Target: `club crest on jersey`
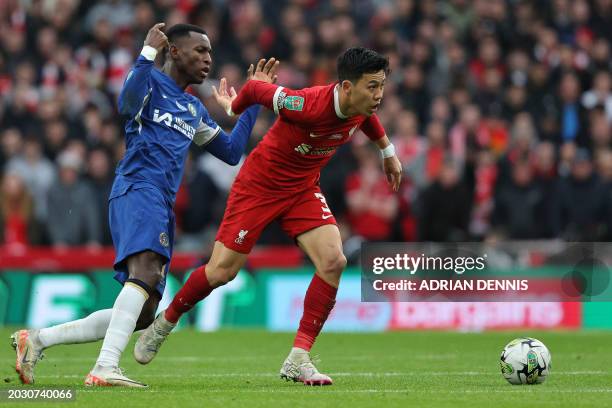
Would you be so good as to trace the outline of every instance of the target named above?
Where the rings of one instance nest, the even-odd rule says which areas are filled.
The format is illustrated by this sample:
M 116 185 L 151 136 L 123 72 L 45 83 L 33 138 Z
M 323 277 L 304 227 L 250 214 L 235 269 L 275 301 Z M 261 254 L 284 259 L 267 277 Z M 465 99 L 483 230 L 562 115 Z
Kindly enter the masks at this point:
M 168 247 L 169 245 L 169 239 L 168 235 L 164 232 L 162 232 L 161 234 L 160 232 L 159 238 L 160 244 L 164 247 Z
M 303 110 L 304 102 L 304 98 L 299 96 L 287 96 L 284 100 L 284 107 L 289 110 L 296 111 L 301 111 Z
M 239 234 L 238 232 L 238 236 L 235 240 L 235 243 L 238 244 L 243 244 L 245 238 L 248 233 L 248 230 L 240 230 Z
M 192 116 L 196 117 L 196 112 L 197 114 L 195 106 L 193 104 L 189 103 L 188 105 L 188 109 L 189 111 L 192 115 Z

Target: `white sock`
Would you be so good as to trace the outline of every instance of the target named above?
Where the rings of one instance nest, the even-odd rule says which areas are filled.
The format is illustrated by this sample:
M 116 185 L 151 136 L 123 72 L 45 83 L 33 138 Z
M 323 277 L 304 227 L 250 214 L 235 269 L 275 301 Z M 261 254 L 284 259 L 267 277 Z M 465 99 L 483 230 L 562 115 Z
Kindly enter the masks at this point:
M 117 367 L 121 354 L 127 345 L 128 341 L 136 326 L 137 320 L 148 297 L 143 288 L 134 284 L 127 282 L 122 289 L 115 302 L 113 308 L 112 317 L 104 339 L 100 354 L 97 361 L 97 365 L 108 367 Z
M 293 347 L 292 348 L 289 355 L 294 361 L 300 363 L 300 362 L 309 361 L 309 352 L 301 348 Z
M 39 329 L 38 338 L 41 344 L 44 348 L 59 344 L 84 343 L 96 341 L 103 339 L 110 322 L 112 313 L 112 309 L 103 309 L 95 312 L 84 318 L 47 328 Z

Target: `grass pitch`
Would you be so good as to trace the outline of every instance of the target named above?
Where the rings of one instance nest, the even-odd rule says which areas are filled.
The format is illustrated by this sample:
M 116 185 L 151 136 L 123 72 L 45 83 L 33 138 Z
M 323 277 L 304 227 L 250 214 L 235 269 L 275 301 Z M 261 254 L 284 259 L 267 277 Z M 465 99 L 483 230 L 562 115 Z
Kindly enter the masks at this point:
M 46 351 L 46 358 L 37 365 L 36 386 L 76 386 L 76 402 L 45 403 L 44 406 L 123 407 L 289 407 L 428 407 L 612 407 L 612 332 L 498 332 L 488 333 L 398 332 L 375 334 L 323 334 L 312 352 L 320 357 L 319 369 L 334 378 L 334 385 L 329 387 L 309 387 L 279 380 L 278 372 L 291 344 L 293 335 L 258 331 L 223 331 L 215 333 L 200 333 L 188 330 L 173 334 L 162 348 L 157 358 L 149 366 L 140 366 L 131 356 L 134 336 L 121 362 L 128 375 L 151 385 L 148 389 L 104 388 L 87 388 L 82 385 L 85 376 L 94 363 L 101 343 L 53 347 Z M 499 371 L 499 356 L 504 345 L 512 339 L 522 335 L 536 337 L 547 345 L 552 355 L 552 372 L 545 384 L 532 386 L 511 386 L 503 379 Z M 0 338 L 6 339 L 6 346 L 0 348 L 1 388 L 21 386 L 14 370 L 14 352 L 7 342 L 12 330 L 0 329 Z M 11 405 L 5 401 L 0 401 L 0 408 Z

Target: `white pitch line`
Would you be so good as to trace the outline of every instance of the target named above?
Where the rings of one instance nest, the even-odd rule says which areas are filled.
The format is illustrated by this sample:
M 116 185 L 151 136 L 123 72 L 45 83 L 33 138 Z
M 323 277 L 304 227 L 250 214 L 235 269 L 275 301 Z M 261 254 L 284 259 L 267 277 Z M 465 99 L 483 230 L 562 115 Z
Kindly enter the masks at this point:
M 346 372 L 328 373 L 332 377 L 410 377 L 417 376 L 421 377 L 434 376 L 473 376 L 486 374 L 487 375 L 493 375 L 497 372 L 489 371 L 462 371 L 460 372 L 421 372 L 417 373 L 413 372 Z M 197 378 L 267 378 L 278 377 L 278 374 L 269 372 L 262 373 L 197 373 L 189 374 L 188 377 Z M 554 371 L 550 375 L 612 375 L 612 373 L 604 371 L 562 371 L 558 372 Z M 149 378 L 184 378 L 185 374 L 155 373 L 156 374 L 141 373 L 138 377 Z M 58 375 L 37 375 L 37 378 L 84 378 L 84 375 L 78 374 Z

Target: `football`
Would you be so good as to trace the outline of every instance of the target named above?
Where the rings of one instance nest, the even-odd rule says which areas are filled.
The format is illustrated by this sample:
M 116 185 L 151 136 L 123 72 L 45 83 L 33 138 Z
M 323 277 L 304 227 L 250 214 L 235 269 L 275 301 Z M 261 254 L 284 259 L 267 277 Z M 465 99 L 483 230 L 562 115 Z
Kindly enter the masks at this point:
M 505 346 L 501 354 L 500 363 L 502 376 L 512 385 L 530 384 L 539 384 L 545 381 L 550 372 L 551 366 L 551 356 L 547 347 L 540 341 L 536 339 L 527 337 L 519 338 L 513 340 Z

